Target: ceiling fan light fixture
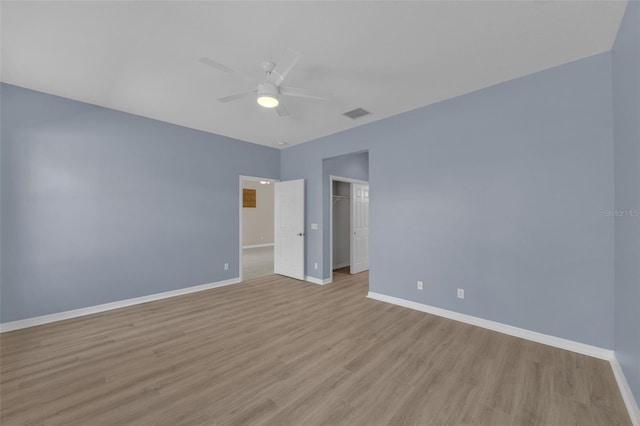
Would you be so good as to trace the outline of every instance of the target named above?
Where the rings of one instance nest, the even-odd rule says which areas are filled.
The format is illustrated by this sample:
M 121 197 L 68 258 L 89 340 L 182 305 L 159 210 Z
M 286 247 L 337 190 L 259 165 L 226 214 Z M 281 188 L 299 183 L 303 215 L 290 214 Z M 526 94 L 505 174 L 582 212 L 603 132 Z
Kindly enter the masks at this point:
M 272 108 L 277 107 L 279 103 L 278 99 L 269 95 L 265 95 L 263 96 L 259 96 L 257 100 L 257 103 L 261 106 L 267 108 Z
M 267 108 L 273 108 L 278 106 L 279 102 L 278 96 L 279 94 L 278 88 L 271 84 L 266 83 L 258 85 L 257 98 L 257 103 L 261 106 Z

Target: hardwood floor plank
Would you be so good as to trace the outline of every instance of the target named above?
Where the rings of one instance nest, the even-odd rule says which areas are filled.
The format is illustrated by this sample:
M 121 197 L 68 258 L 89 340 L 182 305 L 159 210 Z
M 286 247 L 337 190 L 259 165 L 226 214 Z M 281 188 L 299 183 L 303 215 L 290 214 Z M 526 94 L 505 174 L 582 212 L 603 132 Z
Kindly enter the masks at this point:
M 265 422 L 265 425 L 300 424 L 307 424 L 306 419 L 314 414 L 314 411 L 323 409 L 327 402 L 331 402 L 331 391 L 345 383 L 352 375 L 349 371 L 342 369 L 337 369 L 320 383 L 309 386 L 296 389 L 296 392 L 299 396 L 286 405 L 273 416 Z
M 6 333 L 0 335 L 0 423 L 4 425 L 266 425 L 421 425 L 438 424 L 484 425 L 527 424 L 556 425 L 630 425 L 629 420 L 609 364 L 603 361 L 366 298 L 369 274 L 350 275 L 336 270 L 332 285 L 320 286 L 272 275 L 229 286 Z

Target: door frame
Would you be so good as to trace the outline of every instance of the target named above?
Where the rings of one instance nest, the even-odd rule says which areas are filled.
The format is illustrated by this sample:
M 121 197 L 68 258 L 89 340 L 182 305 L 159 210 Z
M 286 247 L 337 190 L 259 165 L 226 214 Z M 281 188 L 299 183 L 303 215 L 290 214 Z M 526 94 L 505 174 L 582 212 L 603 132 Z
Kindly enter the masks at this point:
M 281 181 L 278 179 L 269 178 L 250 176 L 240 175 L 239 178 L 239 259 L 238 263 L 239 267 L 239 281 L 243 283 L 243 198 L 242 185 L 243 181 L 267 181 L 273 183 Z M 274 210 L 275 208 L 275 202 L 274 204 Z
M 352 183 L 369 185 L 369 182 L 361 180 L 343 177 L 334 175 L 329 175 L 329 200 L 330 212 L 329 225 L 330 241 L 329 260 L 330 270 L 329 283 L 333 282 L 333 224 L 334 220 L 333 216 L 333 182 L 338 181 L 353 184 Z M 351 237 L 351 220 L 350 218 L 350 239 Z M 351 252 L 351 245 L 350 250 Z

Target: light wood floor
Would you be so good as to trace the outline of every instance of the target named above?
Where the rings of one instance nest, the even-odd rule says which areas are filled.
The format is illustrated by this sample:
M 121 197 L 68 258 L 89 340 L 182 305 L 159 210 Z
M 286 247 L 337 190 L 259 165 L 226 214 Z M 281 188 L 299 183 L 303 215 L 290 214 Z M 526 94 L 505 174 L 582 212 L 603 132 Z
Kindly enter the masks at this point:
M 268 246 L 266 247 L 261 247 L 247 248 L 243 249 L 243 280 L 247 280 L 274 274 L 274 246 Z
M 439 425 L 443 424 L 506 425 L 514 424 L 569 425 L 603 425 L 630 424 L 608 362 L 602 361 L 366 298 L 368 275 L 335 274 L 333 285 L 320 286 L 271 275 L 243 283 L 1 335 L 1 425 L 23 424 L 132 425 L 264 424 L 269 425 Z

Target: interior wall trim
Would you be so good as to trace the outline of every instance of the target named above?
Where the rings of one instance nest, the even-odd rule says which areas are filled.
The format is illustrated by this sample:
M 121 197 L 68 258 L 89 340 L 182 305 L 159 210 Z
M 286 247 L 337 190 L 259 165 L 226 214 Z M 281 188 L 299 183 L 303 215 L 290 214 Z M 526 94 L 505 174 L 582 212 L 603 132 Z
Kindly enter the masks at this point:
M 632 423 L 635 426 L 640 426 L 640 409 L 635 399 L 622 368 L 615 354 L 611 361 L 612 370 L 621 393 Z
M 274 243 L 265 243 L 267 244 L 249 245 L 241 247 L 244 249 L 258 248 L 265 247 L 270 247 L 274 246 Z
M 332 281 L 330 278 L 324 279 L 317 278 L 312 276 L 306 275 L 305 278 L 306 281 L 316 284 L 321 285 L 325 285 L 331 283 Z
M 8 322 L 0 324 L 0 333 L 22 329 L 88 315 L 120 308 L 149 302 L 182 295 L 239 283 L 240 278 L 233 278 L 231 279 L 205 284 L 185 288 L 144 296 L 77 309 L 41 316 Z
M 450 319 L 481 327 L 502 333 L 559 348 L 609 361 L 614 358 L 614 351 L 598 347 L 521 328 L 440 308 L 407 300 L 373 292 L 369 292 L 367 297 L 373 299 L 401 306 Z

